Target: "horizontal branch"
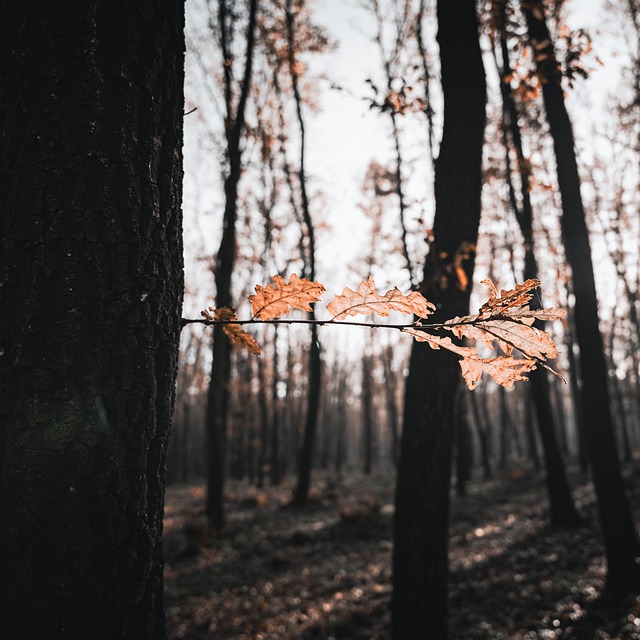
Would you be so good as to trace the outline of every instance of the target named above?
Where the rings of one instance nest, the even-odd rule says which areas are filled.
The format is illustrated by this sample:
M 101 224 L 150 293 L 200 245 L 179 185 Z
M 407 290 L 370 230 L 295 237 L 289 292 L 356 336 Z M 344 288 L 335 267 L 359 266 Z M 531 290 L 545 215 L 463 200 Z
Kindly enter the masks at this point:
M 454 322 L 448 321 L 444 323 L 422 323 L 384 324 L 372 322 L 360 322 L 336 320 L 286 319 L 278 319 L 260 320 L 255 318 L 243 320 L 238 319 L 228 320 L 209 320 L 205 318 L 199 318 L 193 319 L 181 318 L 181 327 L 191 324 L 201 324 L 206 326 L 225 325 L 261 325 L 270 324 L 274 325 L 285 324 L 296 324 L 326 326 L 359 326 L 371 328 L 385 328 L 401 330 L 407 328 L 427 331 L 467 325 L 480 326 L 485 322 L 500 320 L 505 320 L 517 324 L 524 324 L 518 320 L 505 315 L 496 315 L 489 318 L 478 318 Z M 482 329 L 488 332 L 490 331 L 484 328 Z
M 422 329 L 437 329 L 444 328 L 444 323 L 420 324 L 411 323 L 405 324 L 383 324 L 371 322 L 358 322 L 327 320 L 287 319 L 258 320 L 254 319 L 244 320 L 224 320 L 218 321 L 201 318 L 193 319 L 182 318 L 181 323 L 183 327 L 189 324 L 202 324 L 206 326 L 210 326 L 230 324 L 243 325 L 249 324 L 258 325 L 270 324 L 274 325 L 283 324 L 299 324 L 325 326 L 332 325 L 359 326 L 371 328 L 387 328 L 400 330 L 405 328 Z M 459 324 L 470 324 L 468 321 Z

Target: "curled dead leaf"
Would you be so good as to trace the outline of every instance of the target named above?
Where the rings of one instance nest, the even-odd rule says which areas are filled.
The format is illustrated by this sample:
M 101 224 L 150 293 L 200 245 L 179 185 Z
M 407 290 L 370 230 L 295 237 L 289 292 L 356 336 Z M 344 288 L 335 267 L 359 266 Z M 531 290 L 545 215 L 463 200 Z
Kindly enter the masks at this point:
M 514 382 L 529 380 L 524 374 L 536 368 L 537 364 L 534 360 L 528 359 L 518 359 L 508 356 L 501 356 L 494 358 L 483 359 L 473 356 L 460 359 L 460 365 L 463 377 L 469 389 L 473 390 L 477 385 L 483 373 L 488 373 L 494 380 L 498 384 L 506 388 L 512 388 Z
M 522 284 L 517 284 L 515 288 L 511 290 L 502 290 L 499 295 L 495 285 L 490 279 L 486 279 L 481 282 L 491 288 L 489 300 L 480 308 L 480 314 L 489 316 L 502 314 L 506 309 L 517 308 L 524 306 L 530 301 L 533 295 L 532 290 L 540 286 L 540 281 L 536 279 L 529 279 Z
M 466 347 L 457 345 L 448 337 L 437 336 L 418 329 L 405 328 L 401 331 L 410 335 L 418 342 L 427 342 L 431 348 L 436 350 L 442 348 L 453 352 L 464 357 L 476 356 L 478 350 L 474 347 Z

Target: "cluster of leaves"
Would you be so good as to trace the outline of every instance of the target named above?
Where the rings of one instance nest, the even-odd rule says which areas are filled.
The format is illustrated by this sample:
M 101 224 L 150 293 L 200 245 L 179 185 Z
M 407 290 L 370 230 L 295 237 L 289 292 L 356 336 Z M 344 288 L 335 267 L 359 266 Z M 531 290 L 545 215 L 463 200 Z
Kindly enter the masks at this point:
M 393 311 L 418 317 L 414 322 L 405 324 L 379 325 L 400 330 L 410 335 L 418 342 L 427 342 L 432 349 L 444 349 L 459 355 L 462 374 L 469 388 L 475 389 L 483 373 L 487 373 L 500 385 L 510 389 L 515 381 L 528 379 L 524 375 L 540 365 L 559 375 L 545 363 L 558 355 L 554 342 L 546 332 L 533 326 L 535 321 L 558 320 L 564 318 L 565 312 L 556 308 L 533 310 L 528 306 L 534 291 L 541 283 L 532 278 L 510 290 L 499 291 L 489 279 L 481 282 L 490 287 L 489 299 L 480 308 L 478 314 L 452 318 L 442 323 L 427 323 L 423 322 L 435 311 L 435 306 L 416 291 L 404 295 L 396 286 L 383 295 L 377 294 L 375 281 L 371 277 L 361 282 L 356 291 L 346 288 L 326 306 L 331 318 L 315 322 L 322 324 L 336 323 L 378 326 L 372 323 L 344 322 L 347 317 L 374 314 L 386 317 Z M 253 317 L 249 320 L 238 320 L 234 309 L 209 307 L 201 312 L 206 324 L 220 324 L 232 343 L 256 354 L 261 353 L 257 341 L 240 325 L 264 322 L 275 322 L 293 309 L 311 311 L 311 305 L 319 301 L 326 288 L 321 284 L 292 274 L 288 282 L 277 274 L 267 286 L 256 285 L 255 294 L 248 297 L 252 305 Z M 498 347 L 504 354 L 486 358 L 479 357 L 477 347 L 462 344 L 463 339 L 472 340 L 494 351 Z M 458 341 L 454 342 L 445 332 L 451 333 Z M 514 350 L 520 353 L 520 357 L 514 357 Z

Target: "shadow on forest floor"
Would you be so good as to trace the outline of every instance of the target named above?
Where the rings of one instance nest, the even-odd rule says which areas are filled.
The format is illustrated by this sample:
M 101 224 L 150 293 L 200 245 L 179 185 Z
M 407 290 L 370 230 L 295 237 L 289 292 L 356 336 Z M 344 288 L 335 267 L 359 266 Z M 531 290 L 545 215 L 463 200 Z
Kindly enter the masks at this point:
M 204 490 L 198 485 L 168 489 L 165 525 L 167 615 L 171 639 L 285 640 L 302 639 L 384 640 L 390 637 L 391 545 L 393 474 L 368 477 L 355 474 L 333 483 L 320 482 L 310 505 L 299 509 L 286 507 L 291 492 L 288 486 L 259 490 L 240 483 L 229 483 L 227 533 L 215 539 L 207 539 L 204 524 Z M 584 526 L 570 530 L 553 530 L 546 525 L 546 507 L 543 480 L 534 476 L 475 484 L 467 497 L 453 499 L 450 582 L 452 637 L 466 640 L 558 638 L 584 640 L 612 638 L 640 640 L 640 599 L 613 600 L 600 597 L 604 575 L 602 551 L 591 484 L 573 478 L 575 500 L 587 520 Z M 639 519 L 640 487 L 635 476 L 628 479 L 630 494 Z

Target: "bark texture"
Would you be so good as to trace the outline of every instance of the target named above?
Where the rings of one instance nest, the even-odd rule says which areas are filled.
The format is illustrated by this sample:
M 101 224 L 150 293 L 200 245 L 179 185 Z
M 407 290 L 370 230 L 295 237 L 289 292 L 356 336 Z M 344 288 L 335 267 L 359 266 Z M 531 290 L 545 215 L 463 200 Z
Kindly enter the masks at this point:
M 183 283 L 181 226 L 183 83 L 183 4 L 176 0 L 141 0 L 135 3 L 108 3 L 92 0 L 83 3 L 3 2 L 0 8 L 0 468 L 0 617 L 4 639 L 76 638 L 165 638 L 161 541 L 166 449 L 173 407 Z
M 416 343 L 412 350 L 405 395 L 403 427 L 396 493 L 394 530 L 392 618 L 393 637 L 397 640 L 426 638 L 438 640 L 448 637 L 448 527 L 454 408 L 461 370 L 453 354 Z M 486 92 L 484 70 L 478 38 L 478 27 L 474 0 L 440 0 L 438 4 L 438 31 L 444 99 L 444 127 L 435 180 L 436 210 L 434 225 L 435 241 L 427 259 L 422 290 L 426 297 L 438 306 L 434 321 L 468 313 L 470 289 L 462 290 L 451 266 L 455 255 L 464 243 L 476 243 L 480 217 L 481 171 Z M 473 259 L 463 261 L 466 275 L 472 281 Z

